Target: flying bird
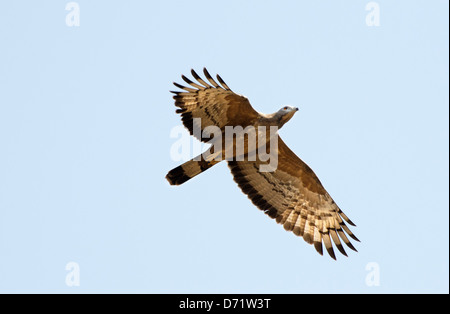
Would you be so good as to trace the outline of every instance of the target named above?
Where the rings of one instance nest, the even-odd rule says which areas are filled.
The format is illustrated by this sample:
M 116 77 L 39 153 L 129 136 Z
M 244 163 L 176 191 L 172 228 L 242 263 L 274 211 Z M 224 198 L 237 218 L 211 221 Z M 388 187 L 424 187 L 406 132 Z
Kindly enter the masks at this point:
M 269 155 L 277 158 L 276 167 L 271 171 L 261 171 L 261 166 L 268 165 L 270 161 L 255 153 L 256 148 L 251 153 L 248 139 L 244 136 L 245 142 L 244 153 L 238 156 L 236 147 L 237 137 L 233 137 L 233 149 L 228 151 L 224 142 L 216 152 L 210 150 L 169 171 L 166 178 L 171 185 L 180 185 L 217 164 L 222 160 L 226 160 L 236 183 L 252 202 L 256 206 L 276 222 L 283 225 L 284 229 L 302 237 L 308 244 L 313 244 L 317 252 L 323 256 L 323 244 L 331 258 L 336 259 L 332 242 L 343 255 L 347 256 L 342 241 L 352 250 L 357 251 L 347 236 L 359 242 L 358 238 L 352 233 L 346 224 L 356 226 L 341 210 L 325 189 L 311 168 L 298 157 L 282 140 L 277 133 L 274 135 L 267 132 L 265 137 L 259 137 L 256 145 L 257 149 L 271 140 L 276 140 L 277 146 Z M 262 127 L 268 128 L 272 126 L 280 129 L 299 109 L 289 106 L 285 106 L 273 114 L 258 113 L 251 105 L 247 98 L 232 91 L 218 74 L 216 82 L 204 67 L 203 71 L 207 81 L 203 80 L 193 69 L 191 73 L 197 82 L 192 81 L 182 74 L 182 78 L 190 87 L 174 83 L 181 91 L 172 91 L 177 109 L 176 113 L 180 114 L 183 124 L 193 136 L 202 141 L 210 143 L 210 138 L 204 137 L 195 129 L 203 131 L 211 126 L 225 133 L 227 127 L 241 126 L 243 128 L 253 127 L 258 130 Z M 228 152 L 232 158 L 223 158 Z M 220 140 L 226 139 L 224 134 Z M 266 145 L 266 153 L 270 145 Z M 216 158 L 220 154 L 222 158 Z

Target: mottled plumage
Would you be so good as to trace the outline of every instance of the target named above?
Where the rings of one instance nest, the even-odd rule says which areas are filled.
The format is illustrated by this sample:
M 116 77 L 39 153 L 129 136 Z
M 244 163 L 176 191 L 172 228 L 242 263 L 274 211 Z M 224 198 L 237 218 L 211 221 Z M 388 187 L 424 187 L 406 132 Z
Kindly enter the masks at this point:
M 307 243 L 314 244 L 315 249 L 322 255 L 322 243 L 332 258 L 336 259 L 332 244 L 343 254 L 347 255 L 341 242 L 356 251 L 346 235 L 359 242 L 344 222 L 354 225 L 336 204 L 324 188 L 312 169 L 292 152 L 277 134 L 278 146 L 276 150 L 270 152 L 271 156 L 277 155 L 278 163 L 275 171 L 263 172 L 259 170 L 261 165 L 268 164 L 268 161 L 262 161 L 257 154 L 256 160 L 227 160 L 228 164 L 235 181 L 241 189 L 257 207 L 286 229 L 303 238 Z M 191 87 L 187 87 L 173 83 L 184 92 L 174 92 L 175 105 L 179 108 L 176 112 L 180 114 L 184 125 L 192 135 L 203 141 L 208 141 L 195 134 L 194 127 L 204 130 L 208 126 L 216 126 L 224 132 L 226 126 L 240 126 L 244 128 L 248 126 L 276 126 L 280 128 L 293 116 L 298 109 L 290 107 L 285 107 L 273 114 L 264 114 L 256 112 L 245 97 L 234 93 L 218 75 L 218 84 L 211 76 L 205 68 L 204 73 L 208 83 L 204 80 L 192 69 L 192 74 L 197 83 L 190 80 L 183 75 L 183 80 Z M 170 184 L 179 185 L 217 164 L 220 160 L 212 159 L 212 155 L 205 154 L 200 158 L 195 158 L 171 170 L 166 177 Z M 194 126 L 194 118 L 201 118 L 201 125 Z

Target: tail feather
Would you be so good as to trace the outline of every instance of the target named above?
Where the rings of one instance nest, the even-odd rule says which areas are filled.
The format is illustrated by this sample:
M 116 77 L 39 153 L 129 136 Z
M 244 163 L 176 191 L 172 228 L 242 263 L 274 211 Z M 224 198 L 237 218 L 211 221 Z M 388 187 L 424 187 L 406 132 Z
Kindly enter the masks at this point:
M 180 185 L 213 166 L 219 162 L 215 160 L 207 161 L 203 160 L 196 160 L 192 159 L 177 167 L 168 172 L 166 178 L 171 185 Z

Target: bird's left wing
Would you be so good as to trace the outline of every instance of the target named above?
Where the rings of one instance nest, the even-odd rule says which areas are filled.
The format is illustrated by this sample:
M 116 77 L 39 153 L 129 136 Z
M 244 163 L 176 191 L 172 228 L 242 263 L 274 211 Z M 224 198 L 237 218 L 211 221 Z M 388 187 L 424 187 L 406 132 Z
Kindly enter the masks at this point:
M 277 152 L 278 164 L 276 170 L 272 172 L 259 172 L 260 166 L 267 163 L 260 160 L 252 161 L 227 161 L 236 182 L 242 190 L 257 207 L 279 223 L 283 225 L 286 230 L 291 231 L 298 236 L 302 236 L 307 243 L 314 244 L 315 249 L 322 255 L 322 243 L 324 244 L 330 256 L 336 260 L 332 245 L 332 241 L 342 254 L 347 255 L 342 245 L 341 240 L 352 250 L 356 250 L 347 237 L 346 234 L 355 240 L 359 241 L 348 228 L 345 222 L 355 226 L 340 209 L 327 192 L 311 168 L 292 152 L 278 136 L 278 147 Z

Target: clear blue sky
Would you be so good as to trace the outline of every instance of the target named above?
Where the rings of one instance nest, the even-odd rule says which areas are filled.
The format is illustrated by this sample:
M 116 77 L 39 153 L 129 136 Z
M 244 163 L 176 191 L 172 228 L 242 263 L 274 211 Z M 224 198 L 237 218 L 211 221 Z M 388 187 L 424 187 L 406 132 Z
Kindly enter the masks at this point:
M 366 1 L 138 1 L 79 1 L 80 26 L 66 26 L 66 1 L 2 1 L 0 11 L 0 292 L 36 292 L 81 293 L 108 292 L 191 293 L 402 293 L 430 292 L 449 293 L 449 82 L 448 1 L 378 1 L 380 26 L 366 25 Z M 180 74 L 206 66 L 212 74 L 219 73 L 233 90 L 247 96 L 257 111 L 271 113 L 288 104 L 301 109 L 279 133 L 292 150 L 311 166 L 340 207 L 358 226 L 352 229 L 362 242 L 355 245 L 359 252 L 334 260 L 317 254 L 314 249 L 257 210 L 235 184 L 225 163 L 217 166 L 180 187 L 171 187 L 163 177 L 179 163 L 171 159 L 170 149 L 176 139 L 170 138 L 171 129 L 181 124 L 171 97 L 172 81 L 180 81 Z M 66 264 L 74 261 L 79 267 L 79 286 L 68 286 Z M 379 286 L 366 285 L 368 262 L 379 266 Z

